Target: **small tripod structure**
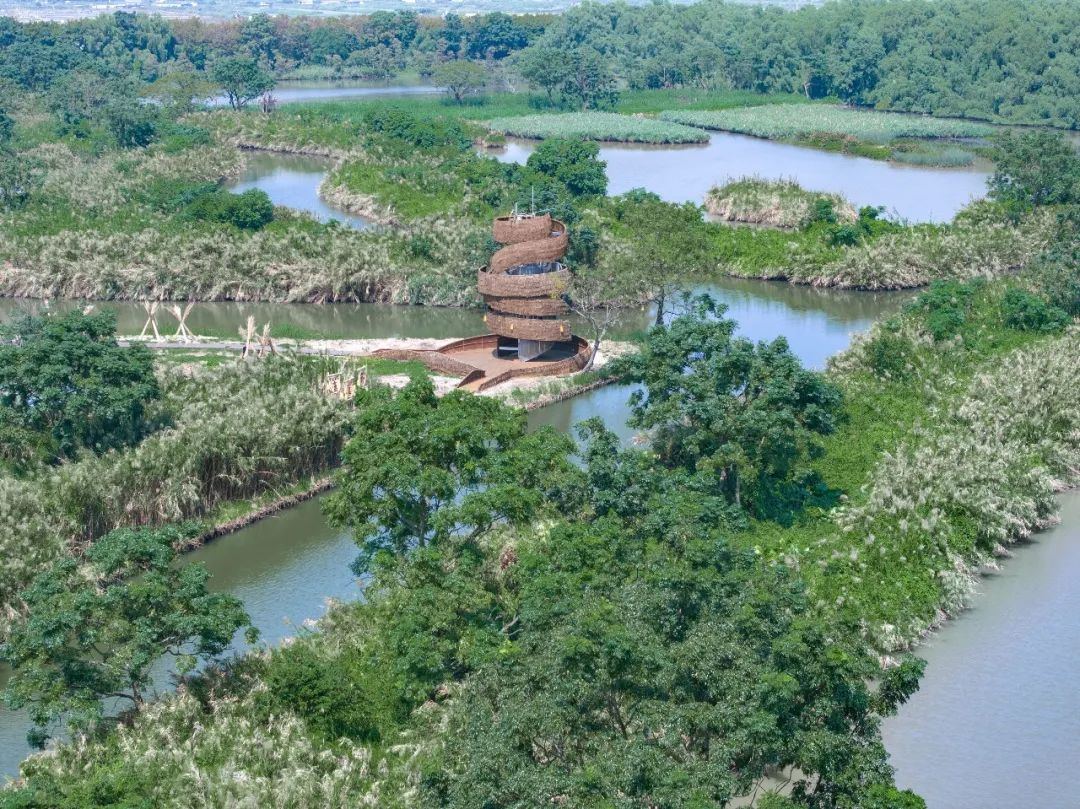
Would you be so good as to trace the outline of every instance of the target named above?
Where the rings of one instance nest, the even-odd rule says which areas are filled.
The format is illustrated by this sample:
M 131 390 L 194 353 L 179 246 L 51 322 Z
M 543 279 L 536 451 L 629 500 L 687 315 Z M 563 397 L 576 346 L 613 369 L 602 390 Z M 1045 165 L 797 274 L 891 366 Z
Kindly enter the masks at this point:
M 147 330 L 152 328 L 155 340 L 160 342 L 162 338 L 159 332 L 157 324 L 157 311 L 160 304 L 156 301 L 143 301 L 143 307 L 148 316 L 140 334 L 140 338 L 146 336 Z
M 169 310 L 176 318 L 178 322 L 178 328 L 174 336 L 184 342 L 189 342 L 193 339 L 193 335 L 186 325 L 186 320 L 193 308 L 194 302 L 189 302 L 182 311 L 179 305 L 172 306 Z
M 261 357 L 267 352 L 277 354 L 276 349 L 270 336 L 270 324 L 268 321 L 263 328 L 262 334 L 258 337 L 259 343 L 258 356 Z
M 272 113 L 276 109 L 278 102 L 271 92 L 267 92 L 261 97 L 260 104 L 263 113 L 268 114 Z
M 254 316 L 248 316 L 245 327 L 238 328 L 238 332 L 244 341 L 244 345 L 241 357 L 245 359 L 254 352 L 257 358 L 264 356 L 267 352 L 277 354 L 276 349 L 270 336 L 270 322 L 265 324 L 261 334 L 257 333 Z M 253 348 L 257 342 L 257 349 Z

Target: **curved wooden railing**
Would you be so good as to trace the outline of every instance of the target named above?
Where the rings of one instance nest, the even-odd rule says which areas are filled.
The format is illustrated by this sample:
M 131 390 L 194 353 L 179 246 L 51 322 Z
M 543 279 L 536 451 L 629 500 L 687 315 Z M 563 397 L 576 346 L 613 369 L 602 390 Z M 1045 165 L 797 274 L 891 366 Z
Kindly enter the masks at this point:
M 495 252 L 489 264 L 489 270 L 494 273 L 505 272 L 516 266 L 559 261 L 566 254 L 568 247 L 567 233 L 561 223 L 553 221 L 552 226 L 558 226 L 560 230 L 551 232 L 543 238 L 508 245 Z
M 546 238 L 553 230 L 553 221 L 549 213 L 526 217 L 500 217 L 494 220 L 493 227 L 493 237 L 497 243 L 507 245 L 536 240 Z
M 479 291 L 486 301 L 492 298 L 530 298 L 557 297 L 565 293 L 569 288 L 571 277 L 569 270 L 562 269 L 547 273 L 525 276 L 502 274 L 494 274 L 484 270 L 479 271 L 477 282 Z
M 531 317 L 552 317 L 564 314 L 569 311 L 569 307 L 563 299 L 557 296 L 537 298 L 507 297 L 489 296 L 486 300 L 490 310 L 503 314 Z
M 503 315 L 490 310 L 484 317 L 488 328 L 493 334 L 520 339 L 547 342 L 560 342 L 570 340 L 572 336 L 570 321 L 554 319 L 544 319 Z

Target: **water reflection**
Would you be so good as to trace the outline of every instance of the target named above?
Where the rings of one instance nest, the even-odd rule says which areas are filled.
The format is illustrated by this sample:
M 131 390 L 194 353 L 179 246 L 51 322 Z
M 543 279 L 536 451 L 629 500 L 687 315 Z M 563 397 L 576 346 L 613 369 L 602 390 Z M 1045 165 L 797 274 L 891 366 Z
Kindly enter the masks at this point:
M 638 187 L 654 192 L 667 201 L 703 203 L 709 188 L 736 178 L 754 176 L 770 179 L 792 179 L 806 189 L 841 194 L 857 206 L 885 206 L 888 215 L 913 222 L 948 222 L 963 206 L 985 194 L 987 173 L 978 167 L 946 168 L 917 167 L 828 152 L 736 134 L 714 132 L 706 145 L 657 146 L 601 143 L 600 158 L 606 161 L 610 195 L 617 195 Z M 535 147 L 536 142 L 510 138 L 504 150 L 485 150 L 500 161 L 523 163 Z
M 238 193 L 251 189 L 260 189 L 267 193 L 274 204 L 306 212 L 321 222 L 336 220 L 358 229 L 368 228 L 372 222 L 364 217 L 344 211 L 329 204 L 322 199 L 319 193 L 319 187 L 334 163 L 331 159 L 317 157 L 260 153 L 254 153 L 249 156 L 244 169 L 238 180 L 228 185 L 229 190 Z

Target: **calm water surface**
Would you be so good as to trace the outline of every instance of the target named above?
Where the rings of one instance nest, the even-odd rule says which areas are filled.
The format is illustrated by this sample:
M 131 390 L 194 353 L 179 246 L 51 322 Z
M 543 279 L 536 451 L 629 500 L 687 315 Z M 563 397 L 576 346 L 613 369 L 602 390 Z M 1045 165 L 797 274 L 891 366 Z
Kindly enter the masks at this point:
M 326 222 L 336 220 L 354 228 L 362 229 L 370 226 L 370 221 L 364 217 L 346 212 L 327 203 L 319 196 L 319 187 L 334 163 L 329 158 L 263 153 L 254 153 L 249 155 L 244 169 L 237 181 L 226 185 L 229 190 L 238 193 L 254 188 L 264 190 L 274 204 L 307 212 L 319 221 Z
M 916 167 L 795 146 L 737 134 L 713 132 L 707 144 L 672 146 L 601 144 L 600 158 L 606 161 L 610 195 L 617 195 L 635 188 L 646 188 L 668 201 L 702 203 L 711 187 L 737 178 L 755 176 L 770 179 L 792 179 L 806 189 L 840 194 L 859 207 L 868 205 L 884 206 L 889 216 L 914 222 L 948 222 L 964 205 L 984 195 L 988 173 L 978 168 L 938 168 Z M 537 142 L 509 138 L 505 149 L 485 151 L 503 162 L 525 162 Z
M 929 662 L 920 690 L 884 727 L 885 742 L 897 771 L 897 783 L 924 796 L 930 809 L 1072 809 L 1080 804 L 1073 775 L 1080 760 L 1080 689 L 1075 686 L 1080 655 L 1080 491 L 1060 496 L 1062 525 L 1038 535 L 1003 564 L 1002 571 L 984 579 L 971 609 L 933 635 L 917 652 Z

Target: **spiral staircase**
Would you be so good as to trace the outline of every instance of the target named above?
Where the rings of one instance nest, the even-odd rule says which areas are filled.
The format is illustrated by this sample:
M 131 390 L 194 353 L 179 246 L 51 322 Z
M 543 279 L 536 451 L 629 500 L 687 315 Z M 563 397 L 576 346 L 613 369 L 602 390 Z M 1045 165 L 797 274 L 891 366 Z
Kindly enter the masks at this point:
M 565 225 L 546 214 L 509 215 L 494 220 L 493 237 L 502 247 L 494 253 L 488 266 L 478 272 L 478 288 L 488 307 L 485 321 L 489 332 L 499 338 L 497 350 L 500 354 L 514 355 L 522 361 L 531 361 L 539 358 L 558 346 L 574 343 L 570 322 L 563 317 L 570 311 L 562 296 L 569 287 L 570 273 L 561 262 L 567 251 L 568 241 Z

